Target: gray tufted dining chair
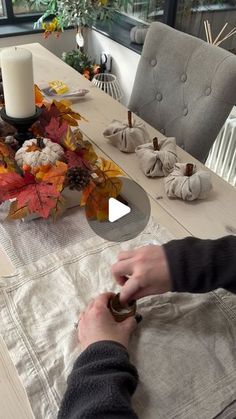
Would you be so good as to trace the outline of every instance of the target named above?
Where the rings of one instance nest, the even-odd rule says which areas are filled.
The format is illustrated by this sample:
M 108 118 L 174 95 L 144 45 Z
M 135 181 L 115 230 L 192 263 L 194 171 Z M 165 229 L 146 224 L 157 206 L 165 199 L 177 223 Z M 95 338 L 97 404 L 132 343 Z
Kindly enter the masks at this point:
M 206 160 L 209 150 L 232 108 L 236 101 L 236 56 L 222 48 L 211 45 L 199 39 L 179 31 L 159 22 L 151 23 L 146 37 L 137 72 L 129 104 L 130 109 L 151 125 L 167 136 L 175 136 L 177 144 L 202 162 Z

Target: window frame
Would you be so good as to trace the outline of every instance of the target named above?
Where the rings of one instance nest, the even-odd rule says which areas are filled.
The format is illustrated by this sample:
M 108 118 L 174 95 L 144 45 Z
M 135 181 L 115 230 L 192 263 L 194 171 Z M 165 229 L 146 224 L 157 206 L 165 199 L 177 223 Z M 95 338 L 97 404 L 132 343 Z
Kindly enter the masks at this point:
M 3 7 L 3 11 L 5 14 L 5 16 L 1 16 L 0 19 L 0 25 L 14 25 L 27 22 L 33 22 L 37 20 L 42 14 L 41 12 L 29 13 L 24 14 L 20 15 L 15 15 L 13 9 L 13 5 L 11 0 L 2 0 Z

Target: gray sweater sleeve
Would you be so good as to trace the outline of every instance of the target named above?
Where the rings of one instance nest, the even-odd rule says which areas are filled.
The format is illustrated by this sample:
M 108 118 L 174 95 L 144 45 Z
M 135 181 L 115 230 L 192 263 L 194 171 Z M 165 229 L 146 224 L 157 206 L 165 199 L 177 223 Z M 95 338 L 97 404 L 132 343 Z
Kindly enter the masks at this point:
M 78 358 L 68 379 L 68 385 L 58 415 L 58 419 L 138 419 L 131 406 L 131 397 L 136 388 L 138 380 L 137 370 L 130 364 L 127 350 L 121 345 L 112 341 L 102 341 L 90 345 Z
M 173 291 L 198 293 L 210 291 L 219 288 L 224 288 L 236 294 L 236 236 L 226 236 L 216 240 L 203 240 L 191 237 L 181 240 L 174 240 L 169 242 L 164 245 L 164 249 L 167 257 L 171 275 Z

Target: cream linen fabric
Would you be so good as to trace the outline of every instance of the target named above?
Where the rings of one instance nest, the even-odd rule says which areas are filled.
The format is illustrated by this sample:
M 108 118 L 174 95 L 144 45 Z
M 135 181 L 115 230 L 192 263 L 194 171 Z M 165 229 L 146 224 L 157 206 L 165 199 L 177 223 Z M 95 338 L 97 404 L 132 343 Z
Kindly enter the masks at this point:
M 146 143 L 150 141 L 150 137 L 147 130 L 145 125 L 141 122 L 135 120 L 131 129 L 127 123 L 123 123 L 117 120 L 113 120 L 111 124 L 107 127 L 103 133 L 104 136 L 109 139 L 112 145 L 116 147 L 121 151 L 131 153 L 135 151 L 135 149 L 138 145 Z
M 185 176 L 186 164 L 182 163 L 176 163 L 172 172 L 166 177 L 165 182 L 165 190 L 168 197 L 173 198 L 179 198 L 190 201 L 197 199 L 203 199 L 207 197 L 212 188 L 211 177 L 209 172 L 199 170 L 198 172 L 195 164 L 192 176 Z
M 158 139 L 158 143 L 160 150 L 154 150 L 152 143 L 144 144 L 137 147 L 135 151 L 138 158 L 140 166 L 142 170 L 147 177 L 155 177 L 166 176 L 173 170 L 174 165 L 177 161 L 176 148 L 176 142 L 174 137 L 169 137 L 171 138 Z
M 55 419 L 60 402 L 66 387 L 66 379 L 79 352 L 73 325 L 79 314 L 93 297 L 104 291 L 119 291 L 110 273 L 110 266 L 115 261 L 120 250 L 152 243 L 161 243 L 171 237 L 151 221 L 147 228 L 138 238 L 121 244 L 106 242 L 96 236 L 92 238 L 57 251 L 25 266 L 20 266 L 12 276 L 0 278 L 0 331 L 7 345 L 28 394 L 36 419 Z M 139 370 L 140 382 L 133 402 L 140 419 L 155 419 L 190 418 L 209 419 L 218 415 L 222 418 L 221 412 L 235 400 L 236 362 L 235 352 L 236 340 L 236 296 L 219 289 L 217 292 L 203 295 L 175 294 L 170 293 L 160 296 L 144 299 L 138 303 L 138 311 L 142 313 L 144 318 L 134 334 L 131 344 L 131 358 Z

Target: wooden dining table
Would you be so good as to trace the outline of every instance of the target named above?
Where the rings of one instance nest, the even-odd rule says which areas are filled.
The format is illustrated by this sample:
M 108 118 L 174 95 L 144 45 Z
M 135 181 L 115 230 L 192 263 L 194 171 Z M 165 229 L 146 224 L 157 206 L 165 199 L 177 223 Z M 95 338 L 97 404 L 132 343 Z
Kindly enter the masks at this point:
M 85 118 L 79 125 L 84 137 L 92 143 L 98 155 L 103 156 L 113 161 L 122 169 L 126 176 L 138 183 L 148 194 L 151 205 L 151 213 L 155 220 L 169 231 L 173 237 L 179 239 L 189 236 L 194 236 L 204 239 L 215 239 L 230 234 L 236 234 L 236 189 L 215 174 L 181 148 L 177 147 L 178 161 L 196 164 L 198 169 L 210 171 L 213 187 L 207 199 L 188 202 L 178 199 L 169 199 L 164 190 L 164 183 L 163 178 L 150 179 L 145 176 L 140 169 L 136 155 L 123 153 L 109 143 L 102 133 L 113 119 L 123 121 L 127 120 L 127 108 L 96 87 L 92 83 L 38 43 L 21 45 L 32 52 L 33 56 L 35 82 L 40 88 L 47 87 L 49 81 L 60 80 L 66 83 L 72 91 L 79 88 L 90 90 L 88 94 L 82 98 L 72 98 L 72 108 L 77 111 Z M 2 406 L 1 400 L 5 399 L 3 415 L 4 419 L 24 418 L 33 417 L 26 395 L 20 383 L 3 341 L 0 339 L 0 405 Z M 4 276 L 13 272 L 14 268 L 4 249 L 0 248 L 0 276 Z M 152 127 L 146 124 L 151 138 L 157 137 L 162 138 L 162 134 Z M 134 116 L 137 120 L 141 118 Z

